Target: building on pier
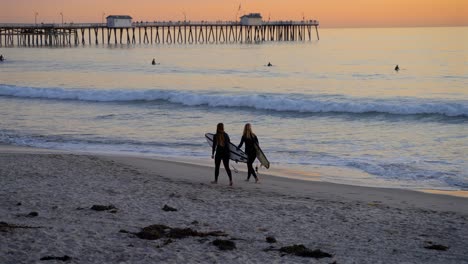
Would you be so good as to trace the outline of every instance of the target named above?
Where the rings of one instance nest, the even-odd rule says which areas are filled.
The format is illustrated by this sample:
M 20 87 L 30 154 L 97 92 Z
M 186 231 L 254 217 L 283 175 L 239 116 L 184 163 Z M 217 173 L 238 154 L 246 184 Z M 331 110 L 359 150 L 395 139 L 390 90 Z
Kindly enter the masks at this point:
M 132 17 L 127 15 L 111 15 L 106 18 L 107 20 L 107 27 L 110 28 L 127 28 L 132 27 Z
M 259 26 L 263 24 L 262 17 L 260 13 L 250 13 L 250 14 L 240 17 L 241 20 L 240 21 L 241 25 L 250 26 Z

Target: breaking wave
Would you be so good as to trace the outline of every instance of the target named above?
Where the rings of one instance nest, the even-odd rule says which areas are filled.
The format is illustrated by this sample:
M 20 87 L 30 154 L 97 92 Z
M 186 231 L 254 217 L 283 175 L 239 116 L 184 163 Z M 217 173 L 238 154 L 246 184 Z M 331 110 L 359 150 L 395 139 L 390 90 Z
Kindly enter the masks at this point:
M 0 96 L 8 96 L 24 98 L 34 98 L 102 102 L 163 101 L 190 106 L 229 107 L 241 107 L 282 112 L 319 113 L 377 113 L 401 115 L 441 115 L 453 117 L 468 117 L 468 100 L 441 100 L 401 97 L 380 99 L 372 98 L 356 98 L 340 96 L 325 96 L 321 95 L 315 96 L 299 94 L 265 94 L 251 93 L 247 94 L 207 93 L 188 91 L 177 91 L 153 89 L 147 90 L 114 90 L 47 88 L 24 87 L 0 84 Z

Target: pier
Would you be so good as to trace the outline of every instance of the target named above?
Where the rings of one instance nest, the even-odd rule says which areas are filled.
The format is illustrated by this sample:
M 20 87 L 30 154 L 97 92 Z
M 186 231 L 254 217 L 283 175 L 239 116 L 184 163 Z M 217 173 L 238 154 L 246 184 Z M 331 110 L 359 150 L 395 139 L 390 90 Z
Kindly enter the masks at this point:
M 318 27 L 320 23 L 316 20 L 304 20 L 302 21 L 265 21 L 258 25 L 246 25 L 239 22 L 208 22 L 204 21 L 196 22 L 185 21 L 173 22 L 133 22 L 130 27 L 110 27 L 105 23 L 24 24 L 0 24 L 0 47 L 55 47 L 116 44 L 125 44 L 129 45 L 138 44 L 153 45 L 186 44 L 214 44 L 247 43 L 277 42 L 286 41 L 311 41 L 319 38 Z

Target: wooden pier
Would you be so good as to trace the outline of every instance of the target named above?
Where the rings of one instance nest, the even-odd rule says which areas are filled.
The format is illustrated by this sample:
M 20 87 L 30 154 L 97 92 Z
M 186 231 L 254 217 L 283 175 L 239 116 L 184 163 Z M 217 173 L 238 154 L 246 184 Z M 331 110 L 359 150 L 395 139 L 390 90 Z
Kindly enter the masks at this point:
M 110 44 L 125 44 L 129 45 L 138 44 L 154 45 L 173 44 L 208 44 L 273 42 L 288 41 L 310 41 L 319 38 L 318 28 L 319 22 L 314 20 L 302 21 L 274 21 L 264 22 L 260 25 L 243 25 L 239 22 L 190 22 L 186 21 L 174 22 L 134 22 L 131 27 L 119 28 L 112 28 L 103 23 L 76 24 L 72 23 L 58 24 L 0 24 L 0 47 L 33 47 L 70 46 Z

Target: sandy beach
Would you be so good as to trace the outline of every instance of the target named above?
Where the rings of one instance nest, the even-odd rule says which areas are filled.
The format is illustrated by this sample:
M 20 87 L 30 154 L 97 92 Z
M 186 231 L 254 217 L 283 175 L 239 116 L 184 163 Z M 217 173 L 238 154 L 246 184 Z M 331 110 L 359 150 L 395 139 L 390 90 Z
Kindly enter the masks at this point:
M 261 183 L 245 182 L 245 173 L 234 174 L 234 186 L 229 188 L 227 177 L 222 169 L 219 185 L 211 185 L 214 168 L 178 162 L 134 157 L 70 153 L 0 145 L 0 263 L 57 263 L 63 261 L 71 263 L 468 263 L 468 198 L 406 190 L 362 187 L 261 175 Z

